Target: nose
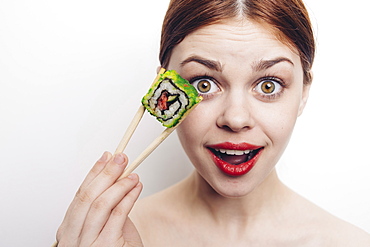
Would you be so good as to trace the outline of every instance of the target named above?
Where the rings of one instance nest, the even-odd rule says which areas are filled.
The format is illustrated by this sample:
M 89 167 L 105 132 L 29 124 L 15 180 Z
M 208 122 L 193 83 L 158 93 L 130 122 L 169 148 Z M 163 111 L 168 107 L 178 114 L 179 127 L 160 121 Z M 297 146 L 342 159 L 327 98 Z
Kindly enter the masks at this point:
M 255 123 L 252 105 L 248 101 L 245 95 L 241 95 L 241 93 L 231 95 L 225 98 L 220 109 L 220 113 L 217 119 L 217 126 L 226 130 L 234 132 L 238 132 L 250 129 L 254 127 Z

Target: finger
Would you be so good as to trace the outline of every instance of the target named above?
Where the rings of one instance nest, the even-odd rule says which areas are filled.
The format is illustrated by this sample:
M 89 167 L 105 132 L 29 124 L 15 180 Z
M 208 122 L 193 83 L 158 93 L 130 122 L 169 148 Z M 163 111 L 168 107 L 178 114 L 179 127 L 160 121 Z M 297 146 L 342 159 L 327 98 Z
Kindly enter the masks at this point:
M 64 234 L 69 236 L 69 238 L 73 239 L 77 239 L 79 236 L 83 227 L 84 222 L 91 205 L 95 199 L 99 197 L 102 193 L 110 187 L 122 173 L 124 169 L 127 164 L 127 160 L 125 154 L 117 154 L 111 159 L 109 161 L 100 172 L 90 183 L 86 188 L 79 190 L 71 204 L 69 209 L 67 212 L 64 226 L 63 226 L 65 230 Z
M 137 237 L 136 229 L 132 230 L 133 225 L 124 231 L 126 226 L 127 226 L 127 222 L 128 216 L 139 196 L 143 187 L 139 181 L 134 188 L 126 194 L 126 195 L 118 204 L 112 211 L 104 228 L 101 234 L 100 238 L 106 242 L 108 238 L 114 237 L 118 239 L 126 232 L 125 240 L 128 241 Z M 136 176 L 131 179 L 138 179 L 137 174 L 132 174 L 129 176 Z
M 96 162 L 89 172 L 85 178 L 76 194 L 82 193 L 81 192 L 81 190 L 85 190 L 84 189 L 103 169 L 106 165 L 108 161 L 112 158 L 112 154 L 108 152 L 104 152 L 100 158 L 100 159 L 96 161 Z M 68 217 L 71 213 L 71 212 L 74 208 L 74 206 L 72 202 L 67 211 L 62 224 L 59 228 L 57 234 L 57 240 L 60 241 L 60 239 L 63 234 L 64 230 L 66 227 L 66 223 L 70 217 Z
M 111 153 L 106 151 L 103 154 L 100 158 L 100 159 L 96 161 L 96 162 L 85 178 L 83 182 L 80 187 L 80 190 L 85 188 L 97 177 L 107 164 L 110 159 L 112 158 L 112 154 Z
M 126 178 L 118 181 L 107 190 L 98 198 L 93 202 L 89 211 L 83 227 L 81 243 L 83 245 L 88 245 L 92 243 L 98 236 L 107 222 L 111 214 L 114 214 L 115 208 L 125 197 L 129 196 L 131 191 L 135 188 L 138 183 L 138 179 L 137 175 L 133 175 L 129 178 Z M 127 218 L 127 214 L 125 215 L 120 215 L 124 218 Z M 117 228 L 120 226 L 114 226 Z

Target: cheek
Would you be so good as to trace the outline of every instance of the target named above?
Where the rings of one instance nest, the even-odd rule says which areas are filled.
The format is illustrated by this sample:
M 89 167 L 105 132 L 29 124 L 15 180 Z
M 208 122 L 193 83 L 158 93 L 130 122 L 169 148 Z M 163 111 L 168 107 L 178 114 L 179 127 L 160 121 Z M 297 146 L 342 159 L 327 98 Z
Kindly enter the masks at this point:
M 295 102 L 290 102 L 290 104 L 286 104 L 276 105 L 276 107 L 268 110 L 260 117 L 260 124 L 264 130 L 265 134 L 267 135 L 269 140 L 273 146 L 281 146 L 282 149 L 284 149 L 288 142 L 293 131 L 298 115 L 298 104 L 294 103 Z
M 210 113 L 206 111 L 206 107 L 203 106 L 201 102 L 186 118 L 177 128 L 177 133 L 180 141 L 186 152 L 189 147 L 200 146 L 202 147 L 204 145 L 203 141 L 210 129 L 214 124 L 213 118 Z
M 177 128 L 177 134 L 181 144 L 188 155 L 189 155 L 188 150 L 188 148 L 189 144 L 193 142 L 193 138 L 191 129 L 189 124 L 188 118 L 189 120 L 189 116 L 188 115 L 187 119 L 182 122 Z M 189 133 L 191 134 L 188 134 Z

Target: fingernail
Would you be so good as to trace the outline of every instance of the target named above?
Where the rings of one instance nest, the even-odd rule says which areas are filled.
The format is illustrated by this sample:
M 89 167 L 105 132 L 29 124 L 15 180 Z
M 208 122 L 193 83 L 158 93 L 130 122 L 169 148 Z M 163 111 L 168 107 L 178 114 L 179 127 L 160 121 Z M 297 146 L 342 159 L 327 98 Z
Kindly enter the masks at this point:
M 137 177 L 136 176 L 135 174 L 132 174 L 128 175 L 128 178 L 132 180 L 133 180 Z
M 99 162 L 106 162 L 107 160 L 108 154 L 109 153 L 105 151 L 99 160 Z
M 117 164 L 123 164 L 125 160 L 124 155 L 120 153 L 118 154 L 116 154 L 114 158 L 114 162 Z

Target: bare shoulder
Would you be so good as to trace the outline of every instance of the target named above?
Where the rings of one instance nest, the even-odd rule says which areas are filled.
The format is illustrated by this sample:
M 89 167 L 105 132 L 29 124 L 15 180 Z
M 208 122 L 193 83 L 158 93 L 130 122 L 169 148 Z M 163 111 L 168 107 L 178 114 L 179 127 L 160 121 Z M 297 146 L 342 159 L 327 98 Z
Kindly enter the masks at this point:
M 142 239 L 145 246 L 171 246 L 171 242 L 173 241 L 172 237 L 177 235 L 176 232 L 171 232 L 179 227 L 176 225 L 183 223 L 179 219 L 181 216 L 181 203 L 179 202 L 180 198 L 176 193 L 176 185 L 174 186 L 150 196 L 137 201 L 133 209 L 130 214 L 131 219 L 135 225 Z
M 307 236 L 311 239 L 312 246 L 318 246 L 349 247 L 370 247 L 370 234 L 363 230 L 333 215 L 309 201 L 297 195 L 296 199 L 300 208 L 295 212 L 297 217 L 301 218 L 302 225 L 301 229 L 306 229 Z M 308 246 L 311 246 L 309 243 Z
M 283 245 L 273 245 L 278 246 L 337 247 L 370 247 L 370 234 L 351 224 L 336 217 L 302 197 L 294 192 L 290 192 L 284 208 L 284 213 L 278 217 L 280 227 L 271 229 L 271 238 L 275 233 L 279 233 L 276 239 Z M 189 210 L 192 206 L 191 201 L 182 193 L 184 189 L 180 183 L 171 187 L 163 191 L 138 201 L 130 215 L 142 238 L 144 246 L 171 246 L 175 243 L 190 241 L 189 237 L 196 239 L 195 235 L 189 234 L 188 229 L 199 227 L 200 222 L 198 221 L 194 224 L 194 218 Z M 208 229 L 204 226 L 199 229 Z M 193 244 L 187 246 L 196 246 Z
M 144 198 L 137 201 L 135 205 L 130 214 L 130 217 L 138 228 L 144 228 L 149 227 L 148 223 L 149 219 L 151 223 L 157 218 L 163 218 L 164 211 L 170 213 L 171 209 L 170 205 L 166 202 L 168 197 L 166 196 L 167 192 L 163 191 Z
M 158 216 L 163 217 L 163 214 L 170 216 L 173 211 L 174 205 L 173 205 L 176 200 L 177 195 L 176 192 L 176 185 L 164 190 L 150 196 L 143 198 L 137 201 L 130 215 L 133 219 L 137 219 L 139 221 L 143 220 L 147 221 L 148 217 L 152 218 Z
M 342 225 L 339 225 L 341 223 L 338 223 L 338 231 L 339 235 L 344 236 L 341 238 L 337 239 L 338 246 L 343 246 L 364 247 L 369 247 L 370 245 L 370 234 L 359 228 L 353 225 L 346 222 L 342 222 Z
M 370 247 L 370 234 L 361 229 L 354 225 L 336 217 L 331 215 L 332 214 L 327 213 L 328 215 L 326 218 L 328 222 L 322 222 L 322 225 L 327 229 L 323 229 L 323 232 L 326 232 L 328 237 L 328 242 L 333 244 L 331 246 L 356 247 Z M 325 220 L 324 216 L 321 221 Z M 317 222 L 320 223 L 320 221 Z

